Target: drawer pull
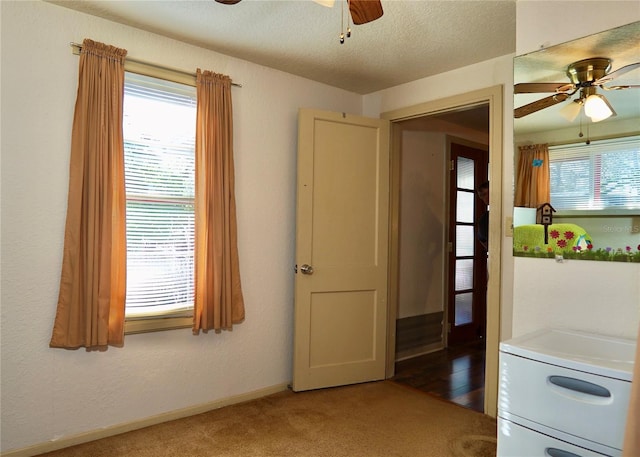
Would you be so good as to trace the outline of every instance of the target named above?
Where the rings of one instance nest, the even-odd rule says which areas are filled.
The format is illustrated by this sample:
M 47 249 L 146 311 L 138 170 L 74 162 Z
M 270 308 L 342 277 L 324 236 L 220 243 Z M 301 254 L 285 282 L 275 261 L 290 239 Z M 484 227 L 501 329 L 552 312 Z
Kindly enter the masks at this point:
M 552 457 L 581 457 L 580 455 L 570 452 L 555 448 L 546 448 L 545 451 L 545 455 Z
M 603 387 L 593 383 L 569 377 L 561 376 L 550 376 L 548 379 L 552 384 L 571 390 L 590 395 L 608 398 L 612 396 L 609 390 Z

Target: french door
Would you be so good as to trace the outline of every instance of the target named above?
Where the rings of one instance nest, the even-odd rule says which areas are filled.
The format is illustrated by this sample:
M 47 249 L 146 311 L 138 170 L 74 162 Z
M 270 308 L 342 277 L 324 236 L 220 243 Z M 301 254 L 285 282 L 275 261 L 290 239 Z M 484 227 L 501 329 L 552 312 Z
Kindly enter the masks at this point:
M 489 209 L 477 196 L 477 187 L 488 179 L 488 151 L 456 143 L 451 143 L 450 154 L 451 158 L 449 229 L 448 320 L 448 345 L 462 344 L 485 337 L 486 333 L 487 255 L 487 250 L 477 239 L 477 235 L 480 218 Z

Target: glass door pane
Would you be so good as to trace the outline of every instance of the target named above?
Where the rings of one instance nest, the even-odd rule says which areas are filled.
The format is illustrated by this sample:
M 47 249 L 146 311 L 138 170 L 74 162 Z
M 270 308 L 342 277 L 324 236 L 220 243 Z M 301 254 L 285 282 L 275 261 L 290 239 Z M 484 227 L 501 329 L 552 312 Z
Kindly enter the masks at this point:
M 474 235 L 474 226 L 466 226 L 458 225 L 456 228 L 456 251 L 455 253 L 456 257 L 466 257 L 474 255 L 474 247 L 475 242 Z
M 455 300 L 455 321 L 454 325 L 457 326 L 468 324 L 473 321 L 472 305 L 473 297 L 473 292 L 461 294 L 456 295 Z
M 463 191 L 457 190 L 457 197 L 456 216 L 457 222 L 466 223 L 473 223 L 474 221 L 475 198 L 475 194 L 471 192 L 467 191 Z
M 459 156 L 457 159 L 457 187 L 464 189 L 475 189 L 475 161 L 470 158 Z

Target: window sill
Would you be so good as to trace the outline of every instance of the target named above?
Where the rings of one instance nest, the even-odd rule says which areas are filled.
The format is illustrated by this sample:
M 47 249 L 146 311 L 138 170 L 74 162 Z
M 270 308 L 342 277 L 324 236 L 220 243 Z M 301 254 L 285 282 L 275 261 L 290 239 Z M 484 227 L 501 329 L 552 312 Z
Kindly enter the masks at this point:
M 193 325 L 193 317 L 190 316 L 186 317 L 170 317 L 164 318 L 160 317 L 136 319 L 125 320 L 125 334 L 134 334 L 170 330 L 186 328 L 191 328 Z

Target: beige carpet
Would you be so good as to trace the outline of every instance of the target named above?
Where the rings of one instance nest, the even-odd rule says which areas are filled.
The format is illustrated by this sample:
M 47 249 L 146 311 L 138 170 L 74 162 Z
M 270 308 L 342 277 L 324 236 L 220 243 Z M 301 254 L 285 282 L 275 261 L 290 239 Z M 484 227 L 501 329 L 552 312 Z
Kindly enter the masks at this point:
M 236 457 L 393 457 L 496 457 L 496 421 L 488 416 L 444 401 L 390 381 L 382 381 L 357 385 L 299 393 L 283 392 L 256 400 L 219 409 L 202 414 L 45 454 L 49 457 L 201 457 L 217 456 Z

